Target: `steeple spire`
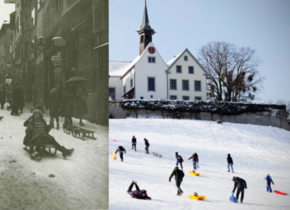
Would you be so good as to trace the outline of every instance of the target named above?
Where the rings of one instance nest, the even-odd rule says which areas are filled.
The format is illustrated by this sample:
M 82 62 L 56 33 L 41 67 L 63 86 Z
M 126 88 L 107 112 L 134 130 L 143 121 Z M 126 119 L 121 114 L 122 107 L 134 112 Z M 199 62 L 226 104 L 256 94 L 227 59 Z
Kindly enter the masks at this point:
M 149 18 L 147 10 L 147 1 L 145 0 L 145 6 L 144 11 L 142 24 L 138 30 L 137 30 L 139 33 L 140 35 L 140 32 L 144 32 L 145 29 L 146 31 L 149 30 L 151 31 L 151 35 L 153 35 L 155 32 L 151 27 L 149 23 Z

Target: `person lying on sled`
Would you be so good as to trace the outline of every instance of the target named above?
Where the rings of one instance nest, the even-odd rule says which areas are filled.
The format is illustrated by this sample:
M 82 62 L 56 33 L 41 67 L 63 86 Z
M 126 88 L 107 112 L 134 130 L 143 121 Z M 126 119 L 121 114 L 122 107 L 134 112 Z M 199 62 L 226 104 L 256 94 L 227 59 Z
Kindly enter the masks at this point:
M 141 199 L 147 200 L 151 200 L 151 197 L 148 196 L 146 190 L 140 190 L 136 182 L 134 181 L 133 180 L 129 187 L 127 191 L 127 193 L 131 195 L 132 198 Z M 132 191 L 132 189 L 135 184 L 135 186 L 136 190 L 134 191 Z
M 63 146 L 60 145 L 53 137 L 49 135 L 49 131 L 51 130 L 51 126 L 47 124 L 43 117 L 42 113 L 38 110 L 35 110 L 32 115 L 29 119 L 25 121 L 24 126 L 28 127 L 27 128 L 26 131 L 26 135 L 24 139 L 24 144 L 30 147 L 32 159 L 33 158 L 41 155 L 39 153 L 41 145 L 46 144 L 50 144 L 54 146 L 56 150 L 60 151 L 61 152 L 63 157 L 65 158 L 73 153 L 74 149 L 67 149 Z M 36 148 L 34 151 L 34 147 Z

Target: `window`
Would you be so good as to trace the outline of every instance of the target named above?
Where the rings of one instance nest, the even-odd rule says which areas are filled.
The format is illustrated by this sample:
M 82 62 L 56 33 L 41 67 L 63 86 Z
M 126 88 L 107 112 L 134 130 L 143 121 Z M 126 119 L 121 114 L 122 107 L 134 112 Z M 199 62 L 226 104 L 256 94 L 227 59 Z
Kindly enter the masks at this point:
M 189 96 L 183 96 L 183 100 L 189 100 Z
M 133 79 L 131 79 L 130 82 L 130 86 L 132 89 L 133 85 Z
M 140 97 L 140 99 L 144 99 L 144 97 Z
M 182 88 L 183 90 L 187 90 L 188 92 L 189 88 L 189 84 L 188 80 L 182 80 Z
M 170 89 L 172 90 L 176 90 L 177 89 L 176 84 L 176 80 L 174 79 L 170 79 Z
M 201 91 L 201 81 L 194 81 L 195 85 L 194 83 L 195 88 L 195 91 Z
M 114 100 L 115 100 L 115 88 L 109 88 L 109 97 L 113 98 L 111 99 Z
M 148 62 L 151 63 L 155 63 L 155 57 L 148 57 Z
M 148 91 L 155 91 L 155 78 L 149 77 L 148 80 Z
M 202 97 L 195 97 L 196 102 L 197 101 L 201 101 L 202 99 Z
M 153 95 L 149 96 L 152 98 L 153 98 Z
M 182 66 L 176 66 L 176 72 L 178 73 L 182 73 Z
M 188 73 L 190 74 L 194 74 L 194 67 L 193 66 L 189 66 L 188 69 Z
M 188 56 L 184 56 L 184 61 L 188 61 Z
M 140 38 L 140 42 L 143 43 L 144 41 L 144 36 L 143 34 Z
M 177 100 L 177 96 L 173 95 L 170 95 L 170 99 L 173 100 Z

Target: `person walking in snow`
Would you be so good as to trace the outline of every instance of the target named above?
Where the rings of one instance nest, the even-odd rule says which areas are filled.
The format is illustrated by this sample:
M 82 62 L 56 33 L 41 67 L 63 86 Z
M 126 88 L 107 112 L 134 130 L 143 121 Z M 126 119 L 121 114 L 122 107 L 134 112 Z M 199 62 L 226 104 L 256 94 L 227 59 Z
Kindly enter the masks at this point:
M 6 102 L 6 92 L 4 88 L 2 87 L 0 87 L 0 101 L 1 109 L 3 110 L 5 102 Z
M 192 159 L 193 163 L 193 167 L 194 169 L 193 172 L 196 172 L 194 170 L 197 170 L 196 165 L 197 167 L 197 164 L 199 161 L 197 153 L 194 153 L 188 160 Z
M 135 149 L 136 152 L 136 148 L 137 140 L 135 136 L 133 136 L 132 139 L 132 149 Z
M 182 157 L 179 155 L 178 156 L 178 152 L 175 153 L 175 154 L 177 162 L 176 161 L 176 166 L 177 168 L 179 163 L 181 168 L 183 170 L 182 162 L 184 162 Z
M 126 150 L 121 146 L 119 146 L 116 151 L 115 153 L 119 152 L 121 161 L 123 162 L 123 153 L 124 151 L 126 154 Z
M 230 155 L 229 153 L 227 158 L 228 166 L 228 172 L 230 172 L 230 166 L 232 170 L 232 173 L 234 173 L 233 166 L 233 161 L 231 156 Z
M 176 166 L 172 172 L 169 178 L 169 182 L 171 182 L 171 179 L 174 175 L 175 177 L 176 184 L 177 190 L 177 195 L 179 195 L 179 196 L 183 194 L 183 192 L 181 188 L 180 187 L 183 180 L 184 174 L 185 173 Z
M 151 200 L 151 197 L 148 196 L 146 190 L 142 189 L 144 190 L 140 190 L 139 187 L 135 181 L 132 181 L 132 182 L 129 187 L 127 191 L 128 194 L 133 198 L 138 199 Z M 135 186 L 136 190 L 134 191 L 132 191 L 133 188 L 135 184 Z
M 145 145 L 145 150 L 148 155 L 149 153 L 149 145 L 150 147 L 149 141 L 145 138 L 144 137 Z
M 267 182 L 267 192 L 268 190 L 271 194 L 272 193 L 271 184 L 271 182 L 274 186 L 274 183 L 271 177 L 270 178 L 270 174 L 268 174 L 265 178 Z
M 234 184 L 234 188 L 232 192 L 233 193 L 234 193 L 236 188 L 237 188 L 236 199 L 235 203 L 236 202 L 238 202 L 240 192 L 241 194 L 241 203 L 243 203 L 244 193 L 244 189 L 247 189 L 247 185 L 245 180 L 241 178 L 237 177 L 233 177 Z

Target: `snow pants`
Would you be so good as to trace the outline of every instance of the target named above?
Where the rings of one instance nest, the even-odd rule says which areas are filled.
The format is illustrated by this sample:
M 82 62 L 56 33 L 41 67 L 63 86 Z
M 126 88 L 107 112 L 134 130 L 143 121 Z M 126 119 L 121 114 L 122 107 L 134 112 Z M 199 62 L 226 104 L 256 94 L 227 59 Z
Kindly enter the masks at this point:
M 243 202 L 244 194 L 244 188 L 239 188 L 238 190 L 237 188 L 236 201 L 238 201 L 240 192 L 241 194 L 241 204 Z
M 149 154 L 149 146 L 146 146 L 145 149 L 147 154 Z
M 197 167 L 196 169 L 197 163 L 196 161 L 193 161 L 193 167 L 196 171 Z
M 271 183 L 272 182 L 267 182 L 267 191 L 271 192 L 272 194 Z
M 177 160 L 176 167 L 178 167 L 178 162 L 180 165 L 181 169 L 183 169 L 182 162 L 178 161 Z
M 123 160 L 123 152 L 120 151 L 119 154 L 120 152 L 120 158 L 122 162 Z
M 180 187 L 181 186 L 181 182 L 180 181 L 176 181 L 177 193 L 178 194 L 181 192 L 183 192 Z
M 228 166 L 228 170 L 230 173 L 230 166 L 232 170 L 232 172 L 234 172 L 233 168 L 233 164 L 231 163 L 229 163 Z
M 140 190 L 137 184 L 132 182 L 129 187 L 127 191 L 128 194 L 133 195 L 131 194 L 135 191 L 132 191 L 134 184 L 137 191 L 138 190 L 139 191 Z
M 135 149 L 136 152 L 136 143 L 132 143 L 132 149 Z

